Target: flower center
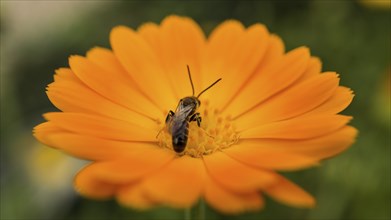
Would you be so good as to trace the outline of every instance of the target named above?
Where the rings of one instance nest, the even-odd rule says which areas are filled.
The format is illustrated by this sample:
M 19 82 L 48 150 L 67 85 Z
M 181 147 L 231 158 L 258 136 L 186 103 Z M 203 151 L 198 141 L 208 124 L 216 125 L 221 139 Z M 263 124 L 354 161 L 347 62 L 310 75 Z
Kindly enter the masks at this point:
M 188 137 L 186 146 L 183 152 L 178 155 L 188 155 L 194 157 L 202 157 L 203 155 L 207 155 L 222 149 L 229 147 L 237 142 L 239 138 L 239 135 L 234 126 L 229 116 L 224 116 L 215 108 L 210 107 L 208 101 L 203 101 L 203 106 L 199 110 L 202 120 L 200 127 L 198 127 L 197 122 L 189 122 Z M 173 150 L 172 137 L 168 130 L 166 124 L 158 136 L 159 145 Z

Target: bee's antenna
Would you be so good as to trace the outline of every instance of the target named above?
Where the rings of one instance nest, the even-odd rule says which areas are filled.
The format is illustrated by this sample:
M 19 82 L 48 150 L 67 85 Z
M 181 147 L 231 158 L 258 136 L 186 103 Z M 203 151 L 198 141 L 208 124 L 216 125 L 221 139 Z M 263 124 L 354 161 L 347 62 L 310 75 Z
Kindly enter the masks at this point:
M 191 75 L 189 65 L 187 65 L 187 68 L 190 81 L 192 89 L 192 96 L 194 96 L 194 87 Z
M 221 80 L 223 79 L 221 78 L 220 78 L 217 80 L 212 84 L 208 87 L 198 94 L 197 98 L 199 98 L 201 95 L 202 94 L 213 86 Z

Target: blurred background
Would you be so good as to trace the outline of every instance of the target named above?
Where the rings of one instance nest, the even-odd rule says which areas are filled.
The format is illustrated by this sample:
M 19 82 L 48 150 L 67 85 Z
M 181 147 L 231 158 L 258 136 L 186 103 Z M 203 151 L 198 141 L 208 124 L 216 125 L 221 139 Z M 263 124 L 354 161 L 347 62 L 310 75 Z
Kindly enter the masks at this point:
M 32 128 L 41 122 L 43 113 L 56 110 L 46 97 L 45 88 L 53 79 L 54 69 L 68 66 L 67 59 L 72 54 L 85 54 L 87 50 L 95 46 L 109 47 L 109 32 L 113 26 L 121 24 L 135 28 L 146 21 L 160 22 L 166 15 L 175 14 L 189 16 L 196 20 L 208 34 L 218 24 L 227 19 L 238 19 L 247 26 L 257 22 L 264 23 L 270 31 L 282 37 L 288 50 L 304 45 L 310 48 L 313 55 L 320 57 L 323 62 L 323 70 L 337 71 L 341 76 L 341 84 L 354 90 L 355 98 L 351 106 L 343 113 L 354 116 L 352 123 L 360 132 L 357 142 L 347 151 L 338 157 L 326 161 L 319 167 L 298 172 L 284 174 L 314 195 L 318 201 L 317 207 L 311 210 L 290 208 L 268 199 L 264 211 L 233 216 L 224 216 L 207 207 L 206 214 L 208 220 L 227 219 L 262 219 L 371 220 L 390 219 L 390 101 L 390 0 L 377 1 L 235 1 L 43 1 L 1 1 L 1 143 L 1 216 L 1 220 L 56 219 L 63 220 L 94 219 L 183 219 L 183 211 L 163 207 L 144 212 L 122 208 L 113 201 L 94 201 L 79 197 L 72 188 L 72 177 L 86 163 L 39 144 L 31 135 Z

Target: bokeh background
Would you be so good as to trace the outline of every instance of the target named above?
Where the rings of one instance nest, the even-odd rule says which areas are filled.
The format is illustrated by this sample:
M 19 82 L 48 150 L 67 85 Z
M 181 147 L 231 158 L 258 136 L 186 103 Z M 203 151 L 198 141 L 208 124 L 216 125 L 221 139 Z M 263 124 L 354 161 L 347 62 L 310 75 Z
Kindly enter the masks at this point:
M 297 209 L 285 206 L 268 199 L 264 211 L 233 216 L 225 216 L 206 207 L 207 220 L 228 219 L 262 219 L 371 220 L 390 219 L 390 50 L 390 20 L 390 0 L 370 1 L 329 1 L 325 0 L 309 1 L 118 1 L 1 1 L 1 180 L 1 219 L 7 220 L 42 219 L 74 220 L 83 219 L 184 219 L 183 211 L 163 207 L 144 212 L 121 207 L 114 201 L 94 201 L 79 197 L 72 189 L 72 176 L 86 163 L 39 144 L 31 135 L 32 127 L 43 121 L 41 114 L 56 110 L 46 97 L 45 86 L 50 83 L 55 69 L 68 66 L 67 59 L 72 54 L 85 54 L 88 49 L 98 45 L 109 47 L 109 32 L 113 26 L 121 24 L 135 28 L 146 21 L 160 22 L 166 15 L 175 14 L 190 16 L 200 24 L 207 34 L 218 24 L 227 19 L 238 19 L 247 26 L 257 22 L 264 23 L 270 31 L 279 35 L 285 42 L 287 50 L 303 45 L 310 47 L 312 54 L 321 58 L 323 62 L 323 70 L 335 70 L 341 75 L 341 84 L 353 88 L 356 97 L 344 114 L 355 116 L 351 124 L 361 130 L 357 141 L 348 151 L 337 157 L 326 161 L 319 167 L 292 173 L 283 173 L 315 196 L 319 202 L 315 209 Z

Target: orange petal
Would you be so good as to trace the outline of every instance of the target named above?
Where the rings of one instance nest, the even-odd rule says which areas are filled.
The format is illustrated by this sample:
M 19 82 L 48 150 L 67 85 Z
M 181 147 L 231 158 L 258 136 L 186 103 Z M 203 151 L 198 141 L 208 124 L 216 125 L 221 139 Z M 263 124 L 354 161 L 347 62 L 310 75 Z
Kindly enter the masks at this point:
M 156 135 L 159 129 L 151 130 L 151 124 L 136 124 L 128 122 L 98 116 L 80 113 L 62 113 L 54 112 L 52 113 L 48 113 L 43 116 L 47 119 L 51 121 L 57 126 L 65 130 L 69 131 L 108 139 L 128 141 L 156 141 Z
M 257 68 L 256 72 L 262 72 L 268 69 L 276 64 L 280 63 L 283 58 L 285 54 L 285 47 L 284 43 L 280 37 L 274 34 L 271 34 L 270 37 L 268 47 L 266 51 L 266 53 L 260 64 Z
M 117 200 L 120 204 L 141 210 L 145 210 L 153 207 L 157 205 L 157 203 L 148 198 L 142 189 L 142 184 L 138 183 L 133 183 L 135 184 L 129 184 L 124 186 L 120 186 L 116 193 L 116 196 Z
M 239 162 L 233 159 L 225 154 L 221 152 L 216 152 L 212 154 L 205 156 L 204 159 L 205 165 L 210 176 L 217 182 L 231 191 L 243 193 L 252 192 L 268 186 L 273 183 L 275 179 L 274 174 L 266 170 L 256 169 Z
M 55 70 L 55 73 L 53 77 L 55 82 L 58 81 L 74 81 L 72 82 L 83 84 L 76 76 L 72 71 L 71 69 L 67 68 L 60 68 Z
M 350 121 L 352 117 L 348 116 L 338 115 L 313 115 L 307 116 L 299 117 L 288 120 L 276 122 L 271 123 L 262 125 L 245 130 L 240 133 L 241 138 L 266 138 L 289 139 L 305 139 L 317 137 L 324 135 L 337 130 L 346 124 Z M 239 125 L 240 120 L 238 120 Z M 238 125 L 241 129 L 242 127 Z
M 216 92 L 212 92 L 202 96 L 206 96 L 202 98 L 216 97 L 216 93 L 219 98 L 214 98 L 214 104 L 217 106 L 222 107 L 226 105 L 242 86 L 254 73 L 257 67 L 261 62 L 267 50 L 270 36 L 266 27 L 260 24 L 255 24 L 248 28 L 244 33 L 239 36 L 234 44 L 227 47 L 214 57 L 210 57 L 204 61 L 205 63 L 205 68 L 207 72 L 202 75 L 206 75 L 214 71 L 222 75 L 223 80 L 216 89 Z M 209 86 L 217 78 L 207 82 L 203 81 L 203 87 Z M 211 41 L 212 45 L 215 42 Z
M 275 121 L 278 121 L 294 117 L 305 113 L 320 105 L 332 96 L 337 87 L 339 82 L 338 75 L 330 72 L 331 73 L 325 73 L 309 79 L 295 86 L 293 86 L 281 93 L 275 96 L 235 120 L 240 120 L 241 126 L 246 127 L 252 127 L 257 125 Z
M 47 145 L 52 146 L 50 142 L 49 144 L 49 140 L 48 142 L 45 137 L 49 134 L 55 133 L 58 132 L 64 132 L 64 130 L 55 125 L 51 122 L 44 122 L 34 127 L 33 132 L 34 137 L 38 139 L 41 142 Z M 54 145 L 53 147 L 55 147 Z
M 96 177 L 106 182 L 117 184 L 126 184 L 140 179 L 144 177 L 148 178 L 147 174 L 148 175 L 152 173 L 152 171 L 158 170 L 174 158 L 174 153 L 165 149 L 163 149 L 157 146 L 143 148 L 139 147 L 132 147 L 136 149 L 129 150 L 129 152 L 121 158 L 115 160 L 98 162 L 91 165 L 90 170 L 94 173 Z
M 134 81 L 129 77 L 127 77 L 127 75 L 126 71 L 112 51 L 108 49 L 100 47 L 95 47 L 87 52 L 86 58 L 94 63 L 111 75 L 117 75 L 121 77 L 121 79 L 124 79 L 128 85 L 132 87 L 136 87 L 136 85 Z
M 220 106 L 220 109 L 224 109 L 224 110 L 228 108 L 228 112 L 230 111 L 229 107 L 232 105 L 236 105 L 240 103 L 236 100 L 241 100 L 243 96 L 242 92 L 249 83 L 256 77 L 258 73 L 262 73 L 271 69 L 271 67 L 276 66 L 276 65 L 281 63 L 284 56 L 284 44 L 281 39 L 277 36 L 273 34 L 270 34 L 267 47 L 265 53 L 265 54 L 262 59 L 259 63 L 251 77 L 250 76 L 247 80 L 236 93 L 235 95 L 231 96 L 229 100 L 225 105 L 226 106 Z
M 224 73 L 220 72 L 220 70 L 227 68 L 226 57 L 234 56 L 232 47 L 239 47 L 239 39 L 244 35 L 245 29 L 242 24 L 238 21 L 234 20 L 229 20 L 224 22 L 214 29 L 209 37 L 203 58 L 202 63 L 201 69 L 202 77 L 202 82 L 200 87 L 204 88 L 217 79 L 222 77 Z M 220 56 L 224 53 L 224 58 Z M 231 48 L 228 51 L 227 48 Z
M 274 199 L 280 202 L 291 206 L 300 207 L 306 207 L 310 208 L 315 206 L 315 200 L 310 194 L 306 192 L 298 186 L 281 176 L 279 182 L 265 190 L 263 191 L 267 194 Z
M 139 35 L 146 40 L 151 47 L 156 50 L 159 48 L 159 38 L 160 30 L 158 25 L 154 23 L 150 22 L 147 22 L 138 27 L 137 32 L 138 30 Z
M 151 47 L 144 39 L 131 29 L 123 26 L 118 26 L 113 28 L 110 35 L 110 42 L 113 49 L 114 53 L 127 72 L 147 97 L 155 103 L 162 109 L 166 109 L 176 105 L 177 100 L 174 94 L 164 69 L 160 64 L 157 56 L 154 52 Z
M 301 76 L 297 82 L 300 82 L 308 80 L 308 79 L 313 77 L 316 76 L 321 73 L 322 64 L 320 59 L 317 57 L 311 57 L 309 61 L 308 65 L 302 76 Z
M 47 94 L 52 103 L 61 110 L 65 112 L 75 112 L 92 114 L 96 114 L 108 117 L 127 121 L 142 124 L 151 124 L 151 119 L 113 102 L 100 95 L 83 84 L 73 73 L 70 69 L 63 68 L 56 71 L 56 81 L 48 86 Z M 67 79 L 66 80 L 62 79 L 64 75 Z
M 208 177 L 206 180 L 205 190 L 204 194 L 206 202 L 210 205 L 215 209 L 225 214 L 236 214 L 247 211 L 253 211 L 261 209 L 264 205 L 264 202 L 259 192 L 252 192 L 244 194 L 239 194 L 231 192 L 225 189 L 215 182 L 212 178 Z
M 126 71 L 112 51 L 108 49 L 99 47 L 95 47 L 87 52 L 87 59 L 93 62 L 109 73 L 112 74 L 120 75 L 122 77 L 126 76 L 124 80 L 126 80 L 126 84 L 133 89 L 135 94 L 137 94 L 141 96 L 141 100 L 140 104 L 144 102 L 148 102 L 149 105 L 151 101 L 146 101 L 144 100 L 145 98 L 141 91 L 138 87 L 134 80 L 127 76 L 128 75 Z M 137 98 L 140 98 L 140 97 L 136 97 L 135 103 L 136 101 L 137 103 Z M 131 97 L 134 98 L 134 96 Z
M 41 142 L 45 144 L 59 149 L 74 156 L 88 160 L 108 160 L 126 158 L 131 157 L 139 152 L 147 152 L 159 149 L 159 147 L 155 144 L 144 142 L 125 142 L 109 140 L 96 137 L 77 134 L 65 131 L 56 126 L 51 122 L 46 122 L 39 125 L 34 128 L 34 136 Z
M 311 139 L 301 140 L 264 139 L 253 139 L 241 140 L 240 147 L 234 147 L 226 149 L 225 152 L 231 156 L 241 160 L 251 163 L 263 165 L 267 165 L 267 159 L 263 159 L 258 161 L 252 160 L 250 158 L 260 155 L 259 157 L 262 158 L 261 154 L 265 156 L 270 155 L 269 152 L 274 153 L 280 152 L 281 156 L 269 157 L 271 163 L 276 163 L 276 170 L 280 166 L 291 163 L 293 166 L 296 160 L 292 159 L 282 161 L 285 155 L 296 157 L 299 155 L 305 158 L 310 158 L 313 160 L 321 160 L 335 155 L 347 149 L 354 142 L 357 135 L 357 130 L 350 126 L 344 126 L 344 127 L 336 131 L 326 135 Z M 298 163 L 306 161 L 304 160 L 299 160 Z M 255 156 L 251 156 L 250 154 L 254 154 Z M 285 166 L 280 168 L 285 169 Z
M 101 95 L 118 104 L 154 119 L 157 117 L 162 117 L 162 109 L 158 108 L 140 93 L 138 89 L 134 85 L 133 81 L 126 75 L 122 72 L 114 71 L 109 72 L 99 66 L 86 58 L 79 56 L 73 56 L 68 60 L 72 70 L 77 76 L 82 81 L 92 89 Z M 102 50 L 94 49 L 95 53 Z
M 115 193 L 117 187 L 114 185 L 107 183 L 104 182 L 95 178 L 95 176 L 90 171 L 90 166 L 87 166 L 80 171 L 75 178 L 74 183 L 74 185 L 77 191 L 83 196 L 95 199 L 107 199 L 112 197 Z
M 271 96 L 293 84 L 304 72 L 307 66 L 310 56 L 308 48 L 301 47 L 287 53 L 282 60 L 280 60 L 267 68 L 260 68 L 246 85 L 242 89 L 231 103 L 223 110 L 226 112 L 234 117 L 234 118 L 256 107 L 260 103 Z M 239 100 L 241 101 L 234 101 Z
M 308 114 L 335 114 L 340 112 L 349 106 L 353 99 L 354 95 L 352 94 L 352 90 L 346 87 L 339 86 L 331 97 L 321 105 L 309 112 Z
M 200 159 L 183 156 L 175 159 L 160 170 L 144 180 L 142 188 L 143 188 L 149 197 L 155 201 L 167 204 L 172 207 L 177 208 L 185 208 L 190 207 L 196 203 L 199 198 L 204 185 L 205 168 Z
M 205 37 L 203 32 L 199 25 L 191 19 L 186 17 L 181 17 L 172 15 L 165 18 L 162 22 L 159 31 L 155 37 L 157 43 L 153 42 L 151 46 L 160 59 L 170 81 L 170 84 L 176 95 L 176 100 L 191 95 L 192 90 L 190 84 L 186 66 L 189 65 L 194 85 L 200 91 L 200 72 L 201 58 L 205 45 Z M 147 30 L 154 29 L 150 25 Z
M 228 148 L 224 150 L 224 153 L 237 160 L 245 164 L 265 169 L 288 170 L 294 170 L 303 168 L 311 166 L 318 164 L 318 158 L 314 158 L 309 156 L 303 155 L 289 151 L 287 152 L 283 150 L 275 150 L 271 147 L 266 149 L 256 144 L 258 143 L 254 141 L 247 145 L 245 140 L 244 143 L 239 143 L 239 145 Z M 258 142 L 262 143 L 262 139 Z

